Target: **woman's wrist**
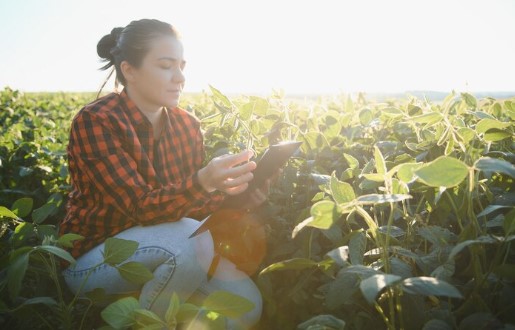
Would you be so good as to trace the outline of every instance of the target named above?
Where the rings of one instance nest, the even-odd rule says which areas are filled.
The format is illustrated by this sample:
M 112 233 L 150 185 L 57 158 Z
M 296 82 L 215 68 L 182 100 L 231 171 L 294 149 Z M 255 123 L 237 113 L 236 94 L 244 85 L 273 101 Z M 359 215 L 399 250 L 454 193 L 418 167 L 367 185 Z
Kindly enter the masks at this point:
M 200 169 L 197 174 L 199 182 L 203 189 L 209 193 L 212 193 L 216 191 L 216 188 L 211 186 L 210 186 L 208 178 L 209 178 L 209 173 L 208 175 L 207 171 L 205 167 L 201 169 Z

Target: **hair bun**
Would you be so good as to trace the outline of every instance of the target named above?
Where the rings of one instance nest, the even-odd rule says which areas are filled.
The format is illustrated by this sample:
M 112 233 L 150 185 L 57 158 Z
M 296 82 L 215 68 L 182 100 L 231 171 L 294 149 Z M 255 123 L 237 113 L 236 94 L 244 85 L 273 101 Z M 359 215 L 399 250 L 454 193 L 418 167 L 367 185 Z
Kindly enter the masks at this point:
M 112 49 L 116 46 L 118 40 L 124 28 L 118 27 L 112 30 L 110 34 L 108 34 L 101 38 L 97 45 L 97 53 L 104 61 L 108 61 L 106 68 L 110 67 L 114 62 L 114 58 L 111 53 Z

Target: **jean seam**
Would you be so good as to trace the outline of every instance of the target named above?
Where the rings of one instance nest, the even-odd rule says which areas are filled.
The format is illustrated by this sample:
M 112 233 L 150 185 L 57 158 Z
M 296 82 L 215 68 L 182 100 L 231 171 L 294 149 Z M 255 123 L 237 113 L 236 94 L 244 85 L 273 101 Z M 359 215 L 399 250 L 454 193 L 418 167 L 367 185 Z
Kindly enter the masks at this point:
M 155 268 L 165 265 L 171 270 L 166 272 L 166 276 L 164 280 L 160 280 L 159 278 L 155 278 L 156 282 L 152 286 L 153 288 L 149 294 L 145 302 L 146 306 L 141 306 L 150 309 L 157 299 L 157 298 L 163 291 L 167 284 L 172 278 L 175 271 L 176 265 L 175 254 L 162 247 L 158 246 L 147 246 L 136 251 L 135 254 L 147 253 L 152 250 L 156 250 L 160 251 L 169 256 L 167 260 Z M 155 275 L 155 269 L 154 271 L 154 277 Z
M 94 273 L 102 269 L 106 268 L 111 265 L 104 263 L 94 267 L 88 267 L 83 269 L 77 270 L 68 268 L 63 271 L 63 275 L 75 278 L 85 277 L 91 270 L 93 274 Z M 172 274 L 175 268 L 175 254 L 172 252 L 159 246 L 147 246 L 136 249 L 132 257 L 138 255 L 142 253 L 146 253 L 152 250 L 158 250 L 167 254 L 170 256 L 166 261 L 160 265 L 170 263 L 170 259 L 173 259 L 173 268 Z M 119 264 L 127 262 L 125 261 Z M 166 282 L 170 280 L 168 278 Z

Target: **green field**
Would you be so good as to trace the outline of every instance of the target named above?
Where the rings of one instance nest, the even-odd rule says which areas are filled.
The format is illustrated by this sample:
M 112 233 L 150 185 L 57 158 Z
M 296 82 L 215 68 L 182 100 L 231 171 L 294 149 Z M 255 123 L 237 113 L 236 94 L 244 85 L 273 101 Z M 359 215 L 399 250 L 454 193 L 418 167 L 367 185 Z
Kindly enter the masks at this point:
M 236 151 L 251 146 L 259 156 L 269 144 L 284 140 L 303 140 L 300 152 L 290 161 L 272 190 L 269 200 L 254 213 L 266 235 L 266 253 L 253 276 L 264 297 L 264 314 L 257 329 L 509 329 L 515 328 L 515 199 L 515 99 L 476 98 L 470 94 L 449 94 L 441 103 L 413 97 L 370 102 L 364 94 L 353 96 L 342 94 L 303 102 L 287 99 L 280 95 L 227 97 L 213 87 L 209 93 L 184 96 L 181 105 L 202 120 L 208 159 L 223 153 Z M 58 271 L 60 259 L 73 261 L 65 249 L 76 235 L 57 236 L 56 227 L 63 216 L 67 194 L 70 188 L 65 152 L 71 119 L 80 107 L 94 98 L 95 94 L 26 94 L 6 88 L 0 92 L 0 328 L 25 329 L 157 328 L 197 319 L 207 324 L 207 329 L 220 329 L 224 318 L 244 313 L 246 304 L 234 296 L 218 294 L 203 306 L 181 303 L 172 297 L 167 320 L 161 320 L 149 311 L 139 309 L 133 297 L 107 297 L 100 292 L 91 292 L 87 299 L 74 297 L 67 289 Z M 113 241 L 105 257 L 109 265 L 123 270 L 124 259 L 108 258 L 121 250 L 131 254 L 132 244 Z M 141 282 L 148 278 L 140 268 L 128 279 Z M 237 253 L 230 248 L 239 242 L 227 242 L 227 253 Z

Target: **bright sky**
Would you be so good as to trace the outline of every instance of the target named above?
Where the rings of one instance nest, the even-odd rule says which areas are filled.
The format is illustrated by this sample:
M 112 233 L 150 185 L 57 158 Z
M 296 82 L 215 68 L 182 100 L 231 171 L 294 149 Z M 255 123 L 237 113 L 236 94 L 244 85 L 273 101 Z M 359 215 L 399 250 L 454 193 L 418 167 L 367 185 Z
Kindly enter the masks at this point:
M 0 0 L 0 89 L 6 86 L 27 91 L 97 91 L 107 72 L 97 70 L 101 65 L 96 53 L 96 42 L 114 27 L 127 25 L 132 19 L 157 18 L 175 25 L 182 34 L 188 64 L 186 70 L 186 91 L 193 92 L 207 89 L 210 84 L 227 93 L 269 93 L 274 89 L 283 89 L 286 93 L 353 92 L 400 92 L 408 90 L 467 91 L 515 91 L 515 0 L 434 0 L 430 1 L 406 0 L 349 1 L 345 0 L 260 0 L 254 1 L 232 0 L 166 0 L 82 1 Z

